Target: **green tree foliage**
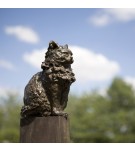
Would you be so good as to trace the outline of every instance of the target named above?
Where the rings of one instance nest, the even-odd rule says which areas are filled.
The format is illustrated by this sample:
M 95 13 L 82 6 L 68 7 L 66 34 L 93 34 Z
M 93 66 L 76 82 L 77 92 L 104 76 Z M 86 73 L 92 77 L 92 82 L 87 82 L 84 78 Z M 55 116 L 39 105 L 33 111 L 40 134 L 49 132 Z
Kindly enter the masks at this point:
M 71 113 L 70 114 L 70 116 L 71 138 L 72 142 L 90 142 L 94 143 L 105 142 L 135 142 L 135 97 L 134 92 L 131 86 L 125 83 L 122 79 L 118 78 L 115 78 L 109 88 L 106 96 L 102 96 L 95 92 L 91 93 L 93 94 L 86 95 L 80 96 L 82 97 L 71 96 L 68 105 L 67 112 Z
M 115 78 L 108 89 L 106 96 L 100 96 L 97 92 L 93 92 L 89 94 L 85 94 L 81 96 L 77 96 L 71 95 L 69 98 L 68 106 L 66 110 L 69 114 L 70 118 L 70 127 L 71 141 L 81 143 L 79 142 L 87 143 L 85 142 L 99 143 L 103 142 L 107 143 L 116 142 L 120 142 L 124 143 L 131 142 L 135 142 L 135 95 L 133 90 L 131 86 L 127 84 L 120 78 Z M 9 94 L 6 98 L 0 98 L 0 142 L 19 142 L 19 134 L 20 110 L 22 105 L 22 101 L 17 95 L 13 95 Z
M 20 99 L 18 95 L 12 94 L 7 94 L 7 97 L 6 98 L 2 98 L 1 96 L 0 100 L 1 104 L 0 102 L 0 142 L 19 142 L 19 130 L 20 114 L 20 109 L 21 103 L 20 105 L 19 99 Z

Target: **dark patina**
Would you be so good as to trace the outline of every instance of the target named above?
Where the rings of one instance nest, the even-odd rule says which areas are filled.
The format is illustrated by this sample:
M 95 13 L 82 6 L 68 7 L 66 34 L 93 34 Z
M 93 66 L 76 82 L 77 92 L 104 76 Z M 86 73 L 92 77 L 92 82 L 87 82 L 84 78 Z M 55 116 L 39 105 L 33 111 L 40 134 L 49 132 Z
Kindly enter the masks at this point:
M 53 41 L 52 40 L 49 44 L 48 50 L 45 55 L 45 60 L 46 61 L 42 62 L 41 67 L 43 70 L 34 75 L 26 86 L 25 88 L 24 95 L 24 105 L 21 110 L 21 115 L 22 117 L 35 116 L 39 117 L 41 116 L 60 115 L 65 116 L 67 115 L 64 111 L 67 105 L 69 91 L 70 89 L 70 85 L 75 81 L 75 77 L 73 71 L 72 73 L 71 64 L 73 63 L 73 59 L 71 50 L 68 49 L 68 45 L 62 46 L 59 45 Z

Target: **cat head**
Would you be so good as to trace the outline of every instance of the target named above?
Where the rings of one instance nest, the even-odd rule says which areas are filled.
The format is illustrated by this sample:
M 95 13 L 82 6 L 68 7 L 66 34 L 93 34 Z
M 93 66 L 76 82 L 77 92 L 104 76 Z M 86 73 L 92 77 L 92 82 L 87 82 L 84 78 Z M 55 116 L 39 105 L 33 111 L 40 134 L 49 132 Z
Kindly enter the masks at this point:
M 47 64 L 49 65 L 56 64 L 58 66 L 63 66 L 67 65 L 67 66 L 73 63 L 73 56 L 72 58 L 73 53 L 71 51 L 68 47 L 68 45 L 60 46 L 56 43 L 53 41 L 52 40 L 49 44 L 48 51 L 46 53 L 45 57 L 45 61 L 42 63 L 41 68 L 43 69 Z

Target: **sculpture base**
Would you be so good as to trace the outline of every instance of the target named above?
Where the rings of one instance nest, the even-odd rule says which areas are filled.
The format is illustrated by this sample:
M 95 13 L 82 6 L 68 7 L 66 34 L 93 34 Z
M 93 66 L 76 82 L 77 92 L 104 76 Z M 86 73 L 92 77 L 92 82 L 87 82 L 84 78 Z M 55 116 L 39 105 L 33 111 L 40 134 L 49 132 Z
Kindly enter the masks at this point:
M 69 129 L 69 122 L 68 118 L 66 118 L 62 116 L 48 116 L 46 117 L 34 117 L 22 118 L 20 121 L 20 142 L 23 143 L 66 143 L 70 142 Z

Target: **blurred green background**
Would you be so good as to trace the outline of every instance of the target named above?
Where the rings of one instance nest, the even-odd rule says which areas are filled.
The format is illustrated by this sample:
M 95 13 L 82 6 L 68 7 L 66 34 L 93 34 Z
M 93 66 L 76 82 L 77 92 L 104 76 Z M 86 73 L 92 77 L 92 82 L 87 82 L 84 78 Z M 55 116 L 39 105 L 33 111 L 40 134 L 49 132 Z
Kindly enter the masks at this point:
M 84 94 L 80 96 L 70 95 L 68 105 L 65 111 L 69 113 L 70 119 L 70 126 L 71 142 L 76 143 L 118 143 L 116 142 L 123 143 L 130 143 L 135 142 L 135 95 L 133 89 L 129 84 L 125 83 L 123 79 L 116 77 L 112 82 L 109 87 L 105 96 L 101 96 L 96 90 L 88 94 Z M 20 110 L 23 104 L 21 96 L 8 93 L 6 97 L 1 97 L 0 100 L 0 142 L 15 142 L 15 143 L 19 142 L 19 131 L 20 125 L 19 127 L 20 117 Z

